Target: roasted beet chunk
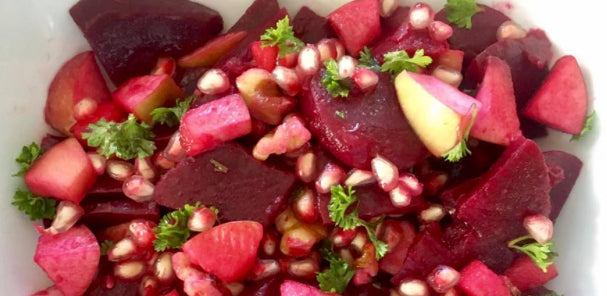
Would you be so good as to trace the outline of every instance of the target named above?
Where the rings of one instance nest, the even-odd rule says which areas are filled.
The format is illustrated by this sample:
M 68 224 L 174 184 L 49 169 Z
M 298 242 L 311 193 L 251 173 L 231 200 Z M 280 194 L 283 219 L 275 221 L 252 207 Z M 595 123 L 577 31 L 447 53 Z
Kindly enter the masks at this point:
M 106 227 L 123 223 L 136 219 L 144 219 L 154 221 L 159 220 L 159 209 L 156 203 L 152 202 L 139 203 L 126 198 L 113 200 L 105 200 L 93 199 L 89 200 L 88 198 L 83 201 L 81 205 L 85 211 L 85 215 L 81 218 L 80 222 L 92 228 Z
M 156 186 L 154 196 L 157 203 L 172 208 L 181 208 L 186 204 L 193 204 L 199 201 L 203 204 L 217 207 L 219 211 L 219 219 L 223 222 L 241 220 L 251 220 L 260 222 L 266 226 L 270 225 L 278 211 L 284 205 L 285 199 L 295 180 L 292 175 L 270 167 L 252 157 L 245 149 L 234 143 L 228 143 L 214 150 L 183 161 L 174 168 L 165 174 Z
M 336 35 L 327 19 L 317 14 L 312 10 L 306 6 L 303 6 L 294 17 L 292 21 L 293 29 L 296 35 L 305 43 L 316 43 L 324 38 L 331 38 Z
M 320 82 L 325 71 L 320 71 L 311 81 L 301 100 L 302 111 L 309 123 L 310 129 L 314 136 L 318 138 L 322 146 L 345 164 L 358 168 L 369 169 L 372 158 L 379 154 L 393 162 L 401 169 L 406 169 L 425 158 L 428 154 L 424 146 L 409 125 L 400 108 L 390 75 L 385 73 L 379 73 L 380 79 L 375 90 L 366 94 L 352 94 L 347 98 L 332 98 Z
M 553 221 L 557 219 L 564 205 L 567 200 L 572 189 L 575 184 L 583 165 L 582 161 L 575 156 L 562 151 L 548 151 L 544 153 L 545 160 L 547 165 L 551 165 L 559 167 L 563 170 L 564 174 L 562 180 L 554 185 L 550 191 L 550 195 L 552 206 L 552 210 L 549 218 Z
M 423 49 L 425 55 L 431 56 L 432 58 L 436 58 L 446 51 L 449 47 L 446 41 L 435 41 L 430 35 L 428 30 L 416 30 L 411 28 L 408 22 L 403 22 L 391 35 L 383 37 L 381 40 L 376 43 L 373 50 L 373 54 L 378 61 L 383 62 L 384 54 L 389 52 L 403 50 L 412 56 L 418 49 Z
M 127 0 L 117 1 L 95 0 L 82 0 L 70 9 L 70 14 L 89 42 L 99 60 L 114 83 L 119 84 L 132 77 L 148 74 L 160 56 L 167 55 L 177 58 L 199 47 L 222 30 L 223 24 L 221 16 L 215 11 L 203 5 L 185 0 Z

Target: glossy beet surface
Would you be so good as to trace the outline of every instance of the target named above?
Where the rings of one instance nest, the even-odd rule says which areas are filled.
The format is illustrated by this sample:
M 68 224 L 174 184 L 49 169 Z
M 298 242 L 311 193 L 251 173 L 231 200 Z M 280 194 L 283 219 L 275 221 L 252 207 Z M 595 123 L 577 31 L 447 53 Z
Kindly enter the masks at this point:
M 240 220 L 253 220 L 268 226 L 286 201 L 286 197 L 295 181 L 294 177 L 290 174 L 268 166 L 262 162 L 256 160 L 242 147 L 232 142 L 219 147 L 214 150 L 195 157 L 186 159 L 164 175 L 155 187 L 154 198 L 158 204 L 172 208 L 181 208 L 186 204 L 193 204 L 199 201 L 203 204 L 216 206 L 219 210 L 219 218 L 222 222 Z M 220 172 L 211 161 L 223 164 L 227 168 L 227 172 Z
M 158 58 L 163 55 L 168 55 L 177 58 L 199 47 L 222 30 L 223 24 L 221 16 L 215 11 L 203 5 L 185 0 L 134 0 L 116 1 L 94 0 L 82 0 L 70 9 L 71 16 L 84 34 L 104 68 L 114 83 L 119 84 L 132 77 L 149 73 Z
M 406 169 L 425 158 L 428 154 L 425 148 L 409 125 L 402 112 L 398 103 L 395 90 L 389 74 L 379 74 L 380 80 L 375 90 L 369 93 L 353 93 L 347 99 L 335 98 L 331 97 L 321 83 L 322 76 L 325 71 L 321 71 L 312 79 L 301 100 L 302 111 L 309 123 L 310 130 L 324 148 L 345 164 L 358 168 L 369 169 L 371 159 L 378 154 L 392 161 L 401 169 Z M 344 119 L 339 114 L 343 114 Z
M 306 43 L 315 43 L 324 38 L 330 38 L 335 37 L 335 33 L 327 19 L 317 14 L 311 9 L 304 5 L 297 13 L 292 20 L 293 32 L 294 30 L 296 36 Z
M 553 221 L 557 219 L 571 192 L 581 171 L 583 164 L 580 159 L 573 155 L 562 151 L 548 151 L 543 153 L 547 165 L 554 165 L 562 168 L 564 174 L 563 175 L 564 179 L 554 185 L 550 191 L 550 195 L 552 206 L 550 217 Z
M 160 217 L 159 209 L 157 204 L 153 202 L 138 203 L 126 198 L 114 200 L 89 200 L 85 199 L 81 205 L 85 212 L 84 216 L 80 220 L 80 222 L 92 228 L 106 227 L 122 223 L 128 222 L 135 219 L 144 219 L 152 221 L 157 221 Z

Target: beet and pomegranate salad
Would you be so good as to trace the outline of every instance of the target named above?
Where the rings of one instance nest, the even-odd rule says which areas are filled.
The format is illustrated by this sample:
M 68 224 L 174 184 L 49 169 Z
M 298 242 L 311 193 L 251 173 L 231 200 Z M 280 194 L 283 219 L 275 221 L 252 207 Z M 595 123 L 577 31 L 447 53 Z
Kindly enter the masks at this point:
M 55 284 L 33 295 L 241 295 L 317 296 L 322 295 L 389 295 L 412 296 L 439 295 L 558 295 L 542 286 L 557 276 L 552 239 L 553 226 L 583 166 L 579 159 L 563 151 L 542 151 L 532 139 L 546 135 L 546 126 L 572 135 L 575 141 L 592 129 L 585 83 L 575 57 L 563 56 L 550 68 L 552 55 L 550 39 L 539 29 L 525 30 L 499 11 L 471 0 L 449 0 L 437 14 L 424 2 L 403 8 L 388 0 L 353 0 L 324 18 L 305 6 L 291 19 L 275 0 L 255 0 L 233 27 L 223 33 L 223 20 L 215 10 L 187 0 L 80 0 L 69 11 L 93 49 L 67 60 L 50 84 L 45 110 L 46 122 L 57 132 L 25 147 L 17 159 L 22 168 L 15 176 L 22 177 L 27 187 L 16 191 L 13 204 L 33 220 L 43 220 L 34 260 Z M 104 81 L 102 68 L 115 88 Z

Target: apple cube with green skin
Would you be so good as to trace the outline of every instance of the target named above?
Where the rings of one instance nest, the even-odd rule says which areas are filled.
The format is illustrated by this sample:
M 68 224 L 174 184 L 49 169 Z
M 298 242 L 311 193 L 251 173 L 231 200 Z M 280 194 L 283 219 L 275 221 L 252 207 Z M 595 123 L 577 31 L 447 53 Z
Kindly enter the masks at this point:
M 226 34 L 218 37 L 210 41 L 200 48 L 193 52 L 183 57 L 178 60 L 178 65 L 183 68 L 211 67 L 235 46 L 247 36 L 247 31 L 241 31 Z
M 165 74 L 159 75 L 150 75 L 142 76 L 130 79 L 113 92 L 112 97 L 118 103 L 127 111 L 134 114 L 137 118 L 144 122 L 151 123 L 152 116 L 151 113 L 154 109 L 164 106 L 173 102 L 177 99 L 183 97 L 183 93 L 179 86 L 174 81 L 171 77 Z
M 252 128 L 250 115 L 246 105 L 241 96 L 236 94 L 227 96 L 221 99 L 215 100 L 193 109 L 186 112 L 182 119 L 179 130 L 180 134 L 180 141 L 181 145 L 189 156 L 193 156 L 212 149 L 225 142 L 232 140 L 250 133 Z
M 395 86 L 401 107 L 410 124 L 418 136 L 432 154 L 439 157 L 450 151 L 463 140 L 466 132 L 476 113 L 477 109 L 481 107 L 481 103 L 450 85 L 447 84 L 432 76 L 424 75 L 403 71 L 395 78 Z
M 88 51 L 79 54 L 68 61 L 60 68 L 49 87 L 47 99 L 44 112 L 46 122 L 56 130 L 66 135 L 71 135 L 70 129 L 76 124 L 77 120 L 74 115 L 74 106 L 83 99 L 91 99 L 99 103 L 111 100 L 111 96 L 100 70 L 96 62 L 95 57 L 92 51 Z
M 68 138 L 55 146 L 41 156 L 32 166 L 25 175 L 24 178 L 26 185 L 33 194 L 46 197 L 51 197 L 72 202 L 78 204 L 84 197 L 96 180 L 97 175 L 85 151 L 75 138 Z

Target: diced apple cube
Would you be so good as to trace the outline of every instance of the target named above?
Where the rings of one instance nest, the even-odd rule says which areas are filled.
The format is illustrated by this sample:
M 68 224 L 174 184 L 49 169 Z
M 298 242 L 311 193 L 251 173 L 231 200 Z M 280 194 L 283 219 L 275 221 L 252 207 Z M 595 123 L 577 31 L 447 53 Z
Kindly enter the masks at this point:
M 266 123 L 274 125 L 279 124 L 282 120 L 283 116 L 295 107 L 296 102 L 293 98 L 282 95 L 278 86 L 274 81 L 273 75 L 269 72 L 263 69 L 257 68 L 253 68 L 245 72 L 236 79 L 236 84 L 241 95 L 250 111 L 252 116 Z
M 503 279 L 501 278 L 480 261 L 476 260 L 467 265 L 460 273 L 461 275 L 460 281 L 458 285 L 467 295 L 474 296 L 484 296 L 488 295 L 497 296 L 510 296 L 511 294 Z
M 254 157 L 260 160 L 264 160 L 268 158 L 270 154 L 283 154 L 297 149 L 301 147 L 311 139 L 311 135 L 300 118 L 296 116 L 292 116 L 279 125 L 274 132 L 267 135 L 260 139 L 253 149 L 253 153 Z
M 357 57 L 364 46 L 370 43 L 379 35 L 381 30 L 380 23 L 380 13 L 379 1 L 375 0 L 357 0 L 348 3 L 335 10 L 328 17 L 329 21 L 337 34 L 343 42 L 350 55 Z
M 183 68 L 210 67 L 212 66 L 237 44 L 246 37 L 247 33 L 246 31 L 240 31 L 226 34 L 217 37 L 195 51 L 183 57 L 178 60 L 178 65 Z

